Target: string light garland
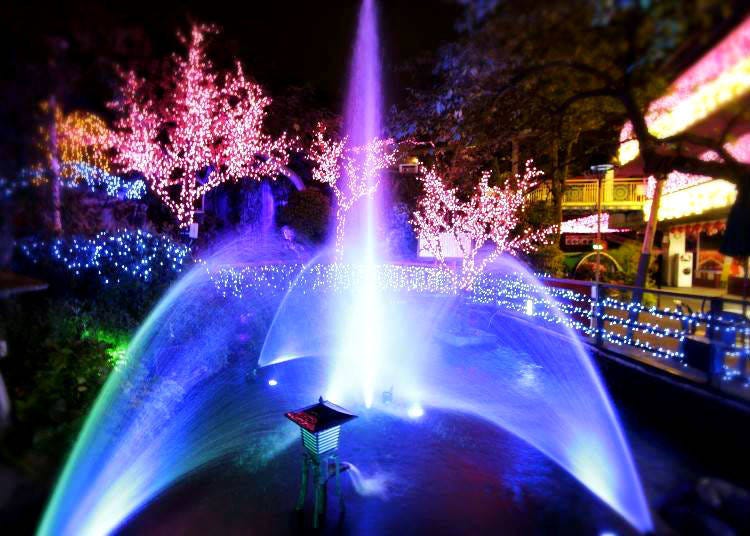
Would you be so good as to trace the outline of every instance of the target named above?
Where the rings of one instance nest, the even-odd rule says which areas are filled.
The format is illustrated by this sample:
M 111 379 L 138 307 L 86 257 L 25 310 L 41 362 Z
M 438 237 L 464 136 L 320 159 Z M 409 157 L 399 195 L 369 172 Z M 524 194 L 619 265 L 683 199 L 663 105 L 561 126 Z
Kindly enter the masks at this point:
M 110 159 L 107 153 L 112 141 L 112 134 L 104 120 L 92 113 L 75 111 L 63 116 L 62 111 L 58 108 L 56 112 L 58 149 L 61 163 L 73 163 L 78 162 L 101 169 L 105 172 L 110 172 Z M 76 167 L 69 167 L 67 171 L 62 172 L 64 178 L 75 178 Z
M 108 152 L 113 142 L 112 133 L 104 120 L 92 113 L 78 110 L 65 114 L 60 106 L 56 106 L 54 110 L 55 134 L 56 147 L 51 147 L 50 138 L 50 129 L 45 125 L 40 126 L 38 144 L 44 155 L 44 162 L 51 162 L 55 158 L 61 165 L 66 163 L 81 162 L 100 169 L 106 172 L 110 172 L 110 160 Z M 61 177 L 70 180 L 77 180 L 74 174 L 76 168 L 61 169 Z M 49 103 L 45 102 L 42 107 L 48 110 Z M 53 149 L 55 154 L 50 154 Z
M 377 190 L 379 183 L 379 172 L 395 163 L 395 149 L 392 140 L 374 139 L 364 146 L 351 146 L 347 137 L 337 141 L 326 137 L 324 125 L 319 124 L 314 136 L 314 140 L 309 151 L 309 158 L 315 163 L 312 173 L 313 179 L 328 185 L 333 191 L 337 204 L 335 246 L 336 258 L 339 262 L 343 259 L 345 226 L 348 212 L 358 199 L 373 195 Z
M 152 234 L 141 230 L 133 231 L 124 230 L 113 233 L 102 232 L 91 238 L 70 237 L 47 241 L 30 238 L 21 240 L 17 244 L 19 252 L 29 261 L 36 264 L 47 261 L 59 264 L 77 276 L 97 274 L 104 284 L 119 283 L 124 279 L 138 279 L 149 282 L 156 273 L 163 271 L 180 272 L 190 257 L 190 247 L 176 243 L 166 236 Z
M 234 70 L 220 77 L 207 57 L 205 40 L 206 34 L 215 31 L 211 26 L 194 25 L 189 38 L 179 36 L 187 50 L 187 57 L 175 56 L 176 66 L 168 82 L 171 89 L 158 99 L 149 97 L 149 86 L 132 71 L 125 76 L 121 98 L 111 105 L 121 115 L 116 123 L 117 162 L 125 169 L 138 171 L 143 174 L 150 188 L 172 212 L 181 226 L 187 226 L 193 222 L 196 205 L 203 195 L 220 184 L 230 180 L 272 178 L 283 173 L 288 162 L 288 152 L 293 143 L 284 133 L 276 139 L 262 131 L 270 100 L 263 92 L 260 86 L 248 80 L 239 62 Z
M 589 296 L 573 290 L 548 286 L 541 290 L 538 283 L 519 273 L 502 274 L 484 273 L 476 277 L 470 290 L 462 289 L 451 271 L 441 266 L 382 264 L 375 267 L 376 288 L 383 292 L 451 296 L 461 296 L 470 303 L 496 307 L 556 324 L 563 324 L 588 337 L 597 337 L 597 329 L 592 327 L 592 318 L 598 318 L 602 340 L 606 343 L 639 349 L 653 358 L 679 368 L 687 367 L 683 346 L 686 337 L 700 325 L 735 338 L 728 351 L 746 355 L 750 350 L 736 341 L 736 335 L 741 335 L 746 342 L 750 336 L 750 327 L 733 325 L 720 315 L 696 312 L 689 313 L 624 302 L 608 297 L 597 303 Z M 369 278 L 366 266 L 341 263 L 305 265 L 299 264 L 265 264 L 238 266 L 204 266 L 217 291 L 224 297 L 238 299 L 254 296 L 283 295 L 293 288 L 305 294 L 346 292 L 362 284 Z M 727 380 L 743 375 L 733 368 L 727 368 L 722 379 Z M 681 327 L 669 327 L 670 322 Z
M 19 178 L 18 180 L 12 181 L 3 177 L 0 177 L 0 199 L 5 199 L 13 197 L 18 191 L 30 188 L 32 184 L 31 180 L 24 178 Z
M 142 179 L 126 180 L 116 175 L 113 175 L 102 169 L 83 162 L 70 162 L 64 164 L 63 169 L 70 170 L 71 175 L 79 178 L 79 181 L 65 183 L 66 187 L 74 188 L 78 186 L 82 183 L 86 184 L 91 191 L 96 191 L 102 188 L 109 197 L 118 197 L 130 200 L 142 199 L 146 192 L 146 184 Z
M 690 174 L 677 171 L 672 171 L 667 177 L 662 188 L 662 193 L 666 194 L 674 192 L 699 184 L 711 181 L 713 177 Z M 726 151 L 739 162 L 750 163 L 750 134 L 743 134 L 734 141 L 726 144 L 725 147 Z M 651 176 L 647 178 L 646 193 L 648 199 L 653 199 L 656 185 L 656 181 L 655 177 Z M 705 151 L 700 156 L 701 159 L 707 161 L 722 161 L 720 155 L 713 151 Z
M 62 180 L 62 186 L 71 189 L 79 189 L 86 186 L 91 192 L 101 191 L 112 197 L 116 197 L 121 199 L 134 200 L 143 198 L 147 190 L 145 182 L 140 179 L 125 179 L 94 166 L 83 162 L 65 162 L 60 166 L 61 174 L 69 178 Z M 40 187 L 49 183 L 46 169 L 39 166 L 33 166 L 20 171 L 18 180 L 12 181 L 0 177 L 0 197 L 8 198 L 13 196 L 19 191 L 34 187 Z
M 570 233 L 571 234 L 592 234 L 597 233 L 598 216 L 595 214 L 569 220 L 562 222 L 560 230 L 562 234 Z M 610 217 L 610 213 L 602 213 L 600 227 L 602 233 L 614 233 L 629 232 L 627 228 L 609 228 Z
M 489 187 L 489 173 L 483 173 L 474 195 L 467 201 L 460 201 L 456 188 L 448 188 L 434 168 L 419 178 L 424 186 L 424 194 L 419 200 L 412 222 L 419 239 L 423 240 L 427 249 L 443 266 L 447 268 L 446 258 L 441 246 L 441 235 L 452 235 L 462 255 L 461 273 L 456 274 L 459 288 L 469 289 L 479 274 L 504 251 L 514 255 L 533 252 L 538 245 L 544 244 L 557 230 L 556 225 L 537 230 L 529 229 L 516 232 L 521 217 L 527 206 L 526 194 L 537 186 L 542 172 L 534 168 L 533 161 L 529 160 L 526 164 L 524 174 L 500 187 Z M 491 252 L 477 263 L 477 254 L 489 242 L 495 245 Z

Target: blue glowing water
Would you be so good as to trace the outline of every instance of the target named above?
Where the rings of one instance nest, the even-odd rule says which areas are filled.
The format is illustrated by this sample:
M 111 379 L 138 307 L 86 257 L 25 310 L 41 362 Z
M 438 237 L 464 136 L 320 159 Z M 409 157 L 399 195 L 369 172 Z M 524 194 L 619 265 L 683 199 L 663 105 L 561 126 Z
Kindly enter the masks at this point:
M 340 335 L 333 321 L 367 275 L 361 267 L 330 267 L 320 256 L 289 286 L 275 275 L 284 264 L 264 264 L 258 269 L 269 279 L 241 297 L 221 296 L 212 277 L 221 266 L 246 266 L 270 260 L 292 261 L 283 248 L 264 245 L 265 257 L 257 257 L 260 245 L 239 241 L 229 243 L 206 262 L 187 273 L 154 310 L 130 344 L 125 365 L 111 376 L 91 413 L 61 476 L 38 533 L 43 534 L 102 534 L 116 529 L 172 485 L 205 465 L 229 457 L 242 460 L 245 472 L 258 471 L 299 438 L 295 427 L 281 417 L 284 411 L 307 404 L 329 390 L 342 365 L 336 356 Z M 610 402 L 597 373 L 573 332 L 565 324 L 508 310 L 476 305 L 457 295 L 440 295 L 417 288 L 399 275 L 406 267 L 378 266 L 376 281 L 384 319 L 383 359 L 373 389 L 376 394 L 371 409 L 366 411 L 360 385 L 342 385 L 337 398 L 361 414 L 384 412 L 417 426 L 424 415 L 442 411 L 460 412 L 504 428 L 547 455 L 640 530 L 649 530 L 651 521 L 630 454 Z M 505 259 L 494 277 L 519 272 L 535 293 L 545 293 L 515 260 Z M 258 354 L 268 377 L 259 382 L 255 378 Z M 314 275 L 320 266 L 328 266 L 328 276 Z M 384 404 L 381 394 L 391 393 L 393 401 Z
M 578 338 L 554 306 L 546 316 L 535 316 L 474 304 L 458 296 L 439 296 L 409 290 L 408 284 L 396 292 L 387 276 L 387 266 L 377 269 L 384 338 L 379 342 L 383 357 L 373 387 L 374 393 L 392 392 L 396 404 L 375 404 L 376 409 L 413 419 L 435 407 L 480 417 L 513 433 L 550 457 L 641 531 L 651 529 L 650 514 L 632 458 L 612 404 L 592 362 Z M 354 300 L 360 283 L 366 276 L 362 267 L 346 271 L 348 275 L 337 282 L 334 294 L 311 294 L 306 287 L 293 288 L 281 304 L 266 338 L 260 361 L 261 366 L 275 365 L 300 357 L 334 355 L 340 329 L 326 322 L 311 321 L 310 311 L 317 311 L 324 320 Z M 531 294 L 516 301 L 554 302 L 537 280 L 516 259 L 502 258 L 493 268 L 495 278 L 517 279 Z M 354 409 L 362 402 L 359 386 L 355 383 L 337 385 L 338 389 L 325 396 Z M 330 359 L 331 374 L 336 378 L 342 359 Z M 356 379 L 361 372 L 353 367 L 346 372 Z M 523 311 L 522 302 L 514 309 Z

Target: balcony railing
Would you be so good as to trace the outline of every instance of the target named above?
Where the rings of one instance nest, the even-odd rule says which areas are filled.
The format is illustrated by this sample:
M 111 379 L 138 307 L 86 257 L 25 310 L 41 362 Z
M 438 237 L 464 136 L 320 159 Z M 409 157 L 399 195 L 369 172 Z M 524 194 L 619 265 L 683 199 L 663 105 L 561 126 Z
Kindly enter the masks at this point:
M 646 199 L 645 187 L 641 179 L 616 179 L 602 182 L 602 209 L 640 210 Z M 580 178 L 566 180 L 566 187 L 563 198 L 563 208 L 576 209 L 592 209 L 596 207 L 597 201 L 597 179 Z M 529 201 L 544 201 L 551 200 L 551 187 L 548 181 L 529 193 Z

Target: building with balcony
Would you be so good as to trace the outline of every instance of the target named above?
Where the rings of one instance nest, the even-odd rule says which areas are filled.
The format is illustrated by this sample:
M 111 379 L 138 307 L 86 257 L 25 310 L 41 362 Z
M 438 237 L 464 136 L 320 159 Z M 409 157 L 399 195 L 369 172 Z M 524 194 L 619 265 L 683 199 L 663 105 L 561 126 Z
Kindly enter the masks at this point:
M 746 19 L 676 78 L 665 94 L 650 105 L 646 118 L 650 132 L 660 138 L 688 132 L 712 139 L 726 139 L 725 147 L 738 161 L 750 163 L 750 73 L 750 19 Z M 657 219 L 657 230 L 662 238 L 655 246 L 655 254 L 664 256 L 661 284 L 680 286 L 726 287 L 730 293 L 739 294 L 748 261 L 722 255 L 719 250 L 729 212 L 737 196 L 736 186 L 727 180 L 673 172 L 665 179 Z M 621 131 L 617 167 L 602 179 L 602 212 L 607 215 L 607 230 L 626 227 L 636 230 L 643 229 L 650 215 L 656 180 L 644 174 L 637 141 L 633 137 L 631 125 L 626 124 Z M 563 227 L 583 229 L 577 222 L 586 222 L 590 233 L 593 219 L 584 217 L 596 213 L 598 181 L 595 177 L 575 177 L 567 181 L 563 199 Z M 528 195 L 531 201 L 551 200 L 551 184 L 547 181 Z M 719 156 L 708 151 L 693 155 L 708 160 L 717 160 Z M 589 244 L 578 236 L 571 240 L 577 244 Z
M 640 213 L 646 201 L 646 185 L 642 177 L 628 178 L 616 177 L 614 171 L 609 171 L 603 179 L 601 184 L 602 192 L 602 210 L 607 212 L 627 214 L 633 212 Z M 565 215 L 572 216 L 596 212 L 599 185 L 596 177 L 585 177 L 568 178 L 563 196 L 563 210 Z M 552 201 L 551 185 L 548 181 L 543 183 L 529 194 L 529 200 L 534 201 Z
M 740 162 L 750 162 L 750 116 L 746 113 L 750 105 L 750 19 L 746 19 L 681 74 L 671 85 L 665 95 L 650 104 L 646 117 L 649 130 L 655 137 L 663 138 L 687 132 L 711 139 L 726 141 L 724 147 Z M 722 255 L 719 250 L 729 212 L 737 196 L 736 185 L 724 179 L 671 172 L 664 182 L 657 218 L 657 229 L 661 231 L 662 243 L 656 244 L 667 263 L 663 283 L 675 286 L 727 287 L 730 293 L 738 293 L 747 266 L 746 261 Z M 628 177 L 642 177 L 645 187 L 645 199 L 642 206 L 643 222 L 649 219 L 657 179 L 644 176 L 640 162 L 638 142 L 633 138 L 631 125 L 626 124 L 621 132 L 617 176 Z M 695 148 L 693 155 L 708 161 L 718 160 L 719 156 L 711 151 L 699 152 Z

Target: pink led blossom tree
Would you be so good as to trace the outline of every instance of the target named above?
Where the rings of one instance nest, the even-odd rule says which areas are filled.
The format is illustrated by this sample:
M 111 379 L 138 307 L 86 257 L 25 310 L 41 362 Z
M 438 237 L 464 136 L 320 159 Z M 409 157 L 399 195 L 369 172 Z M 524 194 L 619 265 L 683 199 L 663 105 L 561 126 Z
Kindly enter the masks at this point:
M 173 213 L 181 226 L 186 226 L 193 222 L 196 204 L 205 193 L 228 180 L 272 178 L 283 172 L 288 161 L 288 150 L 291 144 L 285 134 L 275 139 L 264 132 L 263 125 L 270 100 L 258 85 L 248 80 L 240 64 L 236 64 L 235 69 L 219 77 L 206 54 L 205 35 L 213 30 L 210 26 L 198 25 L 192 27 L 190 39 L 180 36 L 188 50 L 186 57 L 175 56 L 173 73 L 165 80 L 163 97 L 155 98 L 151 87 L 132 71 L 125 76 L 121 98 L 112 106 L 121 114 L 117 124 L 117 161 L 124 169 L 141 171 L 152 190 Z
M 346 137 L 338 141 L 328 138 L 325 133 L 325 128 L 319 125 L 309 152 L 309 157 L 314 163 L 312 175 L 314 179 L 329 185 L 334 193 L 337 205 L 335 246 L 337 262 L 343 259 L 343 238 L 348 213 L 357 200 L 375 193 L 379 184 L 379 172 L 394 163 L 395 155 L 392 140 L 375 139 L 363 146 L 350 146 Z
M 462 272 L 456 275 L 458 288 L 470 289 L 477 276 L 483 272 L 487 265 L 505 251 L 513 255 L 532 252 L 558 231 L 556 226 L 535 230 L 516 231 L 521 214 L 526 210 L 526 194 L 538 184 L 537 177 L 542 173 L 533 167 L 533 163 L 529 161 L 523 176 L 500 187 L 489 187 L 489 173 L 483 174 L 473 196 L 467 202 L 459 199 L 456 188 L 447 188 L 444 182 L 433 168 L 421 178 L 424 188 L 424 194 L 420 199 L 412 221 L 418 236 L 439 263 L 447 267 L 446 259 L 441 244 L 441 236 L 448 234 L 454 239 L 462 255 Z M 494 246 L 490 253 L 477 262 L 478 253 L 490 241 Z

